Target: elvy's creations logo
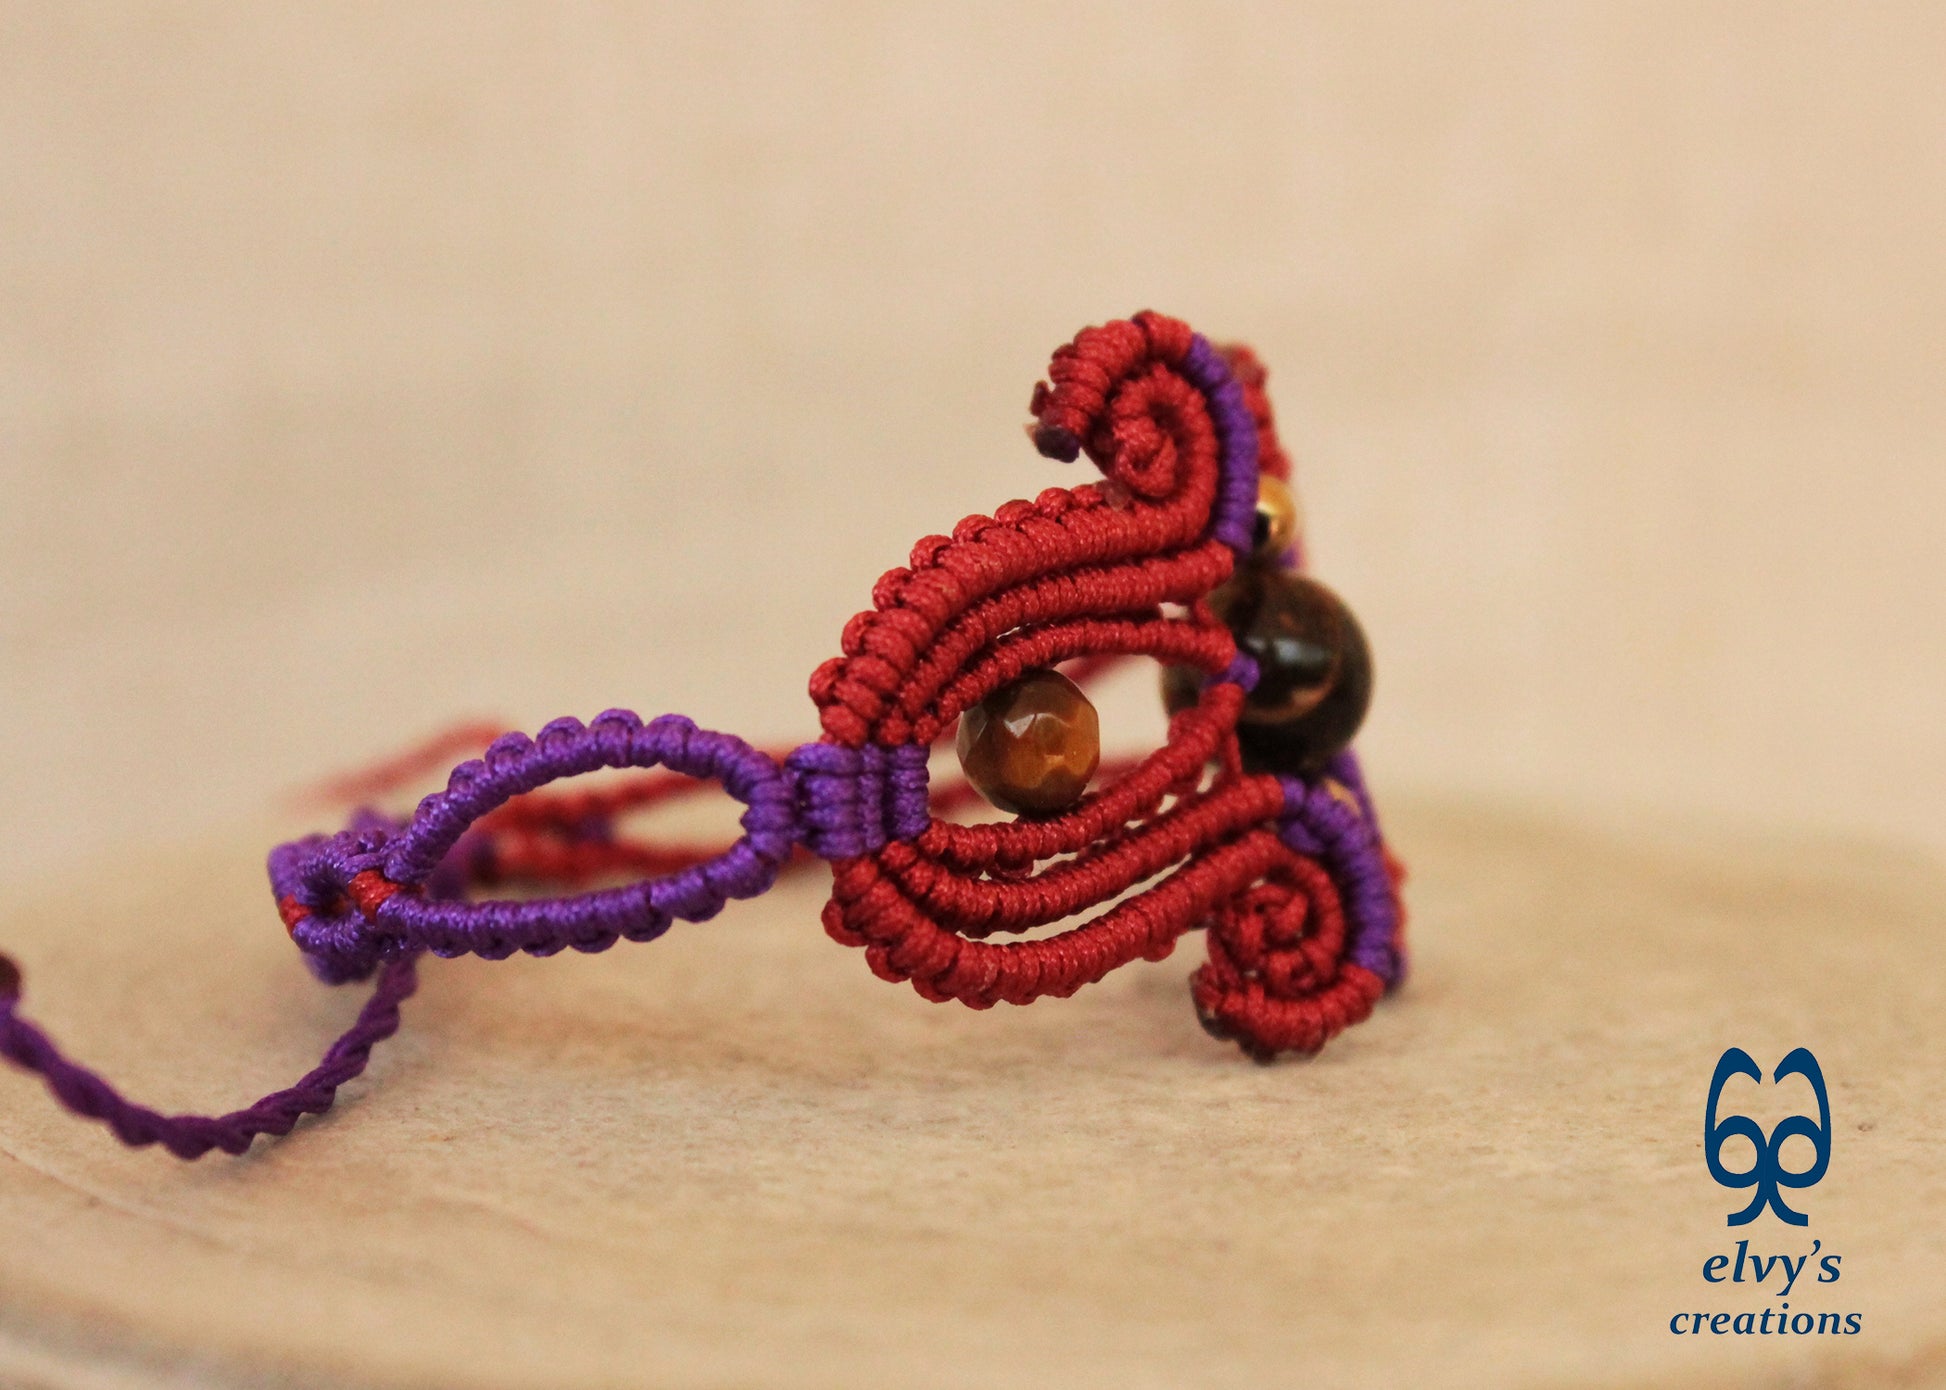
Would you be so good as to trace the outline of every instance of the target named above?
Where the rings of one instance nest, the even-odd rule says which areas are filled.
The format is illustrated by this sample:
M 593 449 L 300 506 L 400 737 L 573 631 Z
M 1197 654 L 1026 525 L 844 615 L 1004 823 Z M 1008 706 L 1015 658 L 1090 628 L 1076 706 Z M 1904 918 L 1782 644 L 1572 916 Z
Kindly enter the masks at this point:
M 1771 1074 L 1773 1083 L 1779 1083 L 1788 1075 L 1803 1075 L 1810 1083 L 1820 1111 L 1816 1122 L 1800 1114 L 1777 1123 L 1767 1136 L 1755 1121 L 1744 1115 L 1717 1116 L 1722 1090 L 1731 1076 L 1746 1075 L 1761 1085 L 1762 1071 L 1746 1051 L 1733 1047 L 1723 1053 L 1713 1074 L 1705 1113 L 1704 1148 L 1709 1174 L 1719 1184 L 1729 1189 L 1756 1188 L 1751 1204 L 1728 1216 L 1726 1225 L 1747 1225 L 1768 1206 L 1783 1221 L 1794 1226 L 1807 1226 L 1808 1217 L 1785 1204 L 1779 1188 L 1808 1189 L 1824 1177 L 1831 1157 L 1830 1114 L 1827 1090 L 1818 1062 L 1808 1049 L 1800 1047 L 1788 1053 Z M 1786 1139 L 1800 1135 L 1811 1142 L 1815 1158 L 1811 1168 L 1796 1172 L 1784 1168 L 1780 1153 Z M 1726 1167 L 1721 1156 L 1726 1143 L 1734 1137 L 1747 1138 L 1755 1150 L 1751 1166 L 1740 1173 Z
M 1799 1113 L 1780 1120 L 1767 1132 L 1749 1115 L 1719 1113 L 1724 1087 L 1733 1078 L 1744 1075 L 1761 1086 L 1764 1072 L 1742 1048 L 1731 1047 L 1718 1060 L 1709 1088 L 1704 1115 L 1703 1154 L 1710 1178 L 1730 1191 L 1755 1189 L 1748 1203 L 1725 1218 L 1729 1227 L 1749 1225 L 1767 1211 L 1788 1226 L 1807 1227 L 1810 1217 L 1785 1201 L 1784 1191 L 1809 1189 L 1825 1177 L 1832 1157 L 1832 1124 L 1826 1083 L 1816 1057 L 1802 1046 L 1789 1052 L 1770 1073 L 1773 1085 L 1801 1076 L 1809 1085 L 1817 1105 L 1817 1119 Z M 1702 1279 L 1710 1284 L 1750 1282 L 1762 1287 L 1777 1275 L 1777 1287 L 1770 1291 L 1781 1302 L 1760 1312 L 1678 1312 L 1668 1322 L 1672 1334 L 1755 1335 L 1858 1334 L 1862 1329 L 1861 1313 L 1790 1311 L 1789 1295 L 1812 1260 L 1816 1259 L 1815 1285 L 1837 1284 L 1841 1276 L 1841 1255 L 1822 1252 L 1822 1239 L 1815 1239 L 1806 1253 L 1751 1254 L 1747 1238 L 1737 1241 L 1734 1254 L 1712 1254 L 1702 1264 Z M 1784 1147 L 1791 1138 L 1808 1142 L 1811 1160 L 1809 1166 L 1786 1167 Z M 1753 1150 L 1748 1167 L 1732 1167 L 1725 1162 L 1725 1149 L 1740 1139 Z

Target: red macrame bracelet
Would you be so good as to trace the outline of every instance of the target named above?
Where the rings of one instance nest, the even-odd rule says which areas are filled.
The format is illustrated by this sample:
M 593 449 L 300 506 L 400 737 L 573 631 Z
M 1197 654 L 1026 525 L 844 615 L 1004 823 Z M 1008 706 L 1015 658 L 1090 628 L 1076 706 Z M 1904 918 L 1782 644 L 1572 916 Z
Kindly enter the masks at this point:
M 420 957 L 594 951 L 715 915 L 728 900 L 760 895 L 791 862 L 829 861 L 834 883 L 822 925 L 883 978 L 978 1008 L 1070 994 L 1131 960 L 1164 958 L 1186 932 L 1205 929 L 1209 956 L 1190 982 L 1203 1027 L 1259 1059 L 1314 1050 L 1366 1014 L 1403 972 L 1401 872 L 1387 852 L 1350 743 L 1370 701 L 1370 658 L 1356 621 L 1335 595 L 1300 572 L 1296 511 L 1260 365 L 1245 348 L 1217 349 L 1181 322 L 1150 312 L 1083 332 L 1057 352 L 1032 401 L 1034 445 L 1055 460 L 1089 456 L 1106 481 L 1052 489 L 918 542 L 906 566 L 886 572 L 810 684 L 823 737 L 770 753 L 672 715 L 645 721 L 624 710 L 551 723 L 532 738 L 468 728 L 328 789 L 346 799 L 380 795 L 484 743 L 403 821 L 361 810 L 345 830 L 279 846 L 268 864 L 280 918 L 316 974 L 332 984 L 378 976 L 378 987 L 356 1024 L 299 1083 L 227 1116 L 166 1116 L 132 1103 L 19 1014 L 19 971 L 0 956 L 0 1054 L 42 1074 L 60 1101 L 136 1144 L 158 1142 L 182 1157 L 244 1147 L 325 1108 L 396 1024 Z M 1096 715 L 1075 680 L 1137 655 L 1160 662 L 1170 719 L 1165 743 L 1144 756 L 1100 765 Z M 630 839 L 619 819 L 708 782 L 746 804 L 741 837 L 728 847 Z M 608 767 L 645 771 L 592 792 L 542 792 L 551 782 Z M 965 778 L 932 786 L 928 762 L 938 742 L 954 737 Z M 1016 818 L 969 826 L 942 818 L 984 797 Z M 568 896 L 483 897 L 497 884 Z M 1049 935 L 1024 936 L 1097 909 L 1097 916 Z

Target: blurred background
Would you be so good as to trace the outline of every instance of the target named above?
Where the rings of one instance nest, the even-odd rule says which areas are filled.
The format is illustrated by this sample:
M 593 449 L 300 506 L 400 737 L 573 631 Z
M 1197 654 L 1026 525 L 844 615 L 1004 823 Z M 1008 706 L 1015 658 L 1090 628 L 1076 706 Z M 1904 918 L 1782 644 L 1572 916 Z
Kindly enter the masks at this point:
M 295 787 L 468 715 L 537 723 L 618 704 L 784 741 L 815 731 L 804 680 L 917 537 L 1074 476 L 1032 454 L 1019 429 L 1049 352 L 1083 325 L 1155 306 L 1262 352 L 1307 509 L 1313 564 L 1357 609 L 1377 645 L 1380 693 L 1364 744 L 1381 792 L 1510 801 L 1661 823 L 1707 817 L 1775 831 L 1946 845 L 1946 590 L 1938 570 L 1946 508 L 1946 10 L 1926 4 L 1336 5 L 98 5 L 0 3 L 0 391 L 0 872 L 40 871 L 123 842 L 260 819 Z M 1146 679 L 1104 707 L 1109 740 L 1142 745 L 1161 731 Z

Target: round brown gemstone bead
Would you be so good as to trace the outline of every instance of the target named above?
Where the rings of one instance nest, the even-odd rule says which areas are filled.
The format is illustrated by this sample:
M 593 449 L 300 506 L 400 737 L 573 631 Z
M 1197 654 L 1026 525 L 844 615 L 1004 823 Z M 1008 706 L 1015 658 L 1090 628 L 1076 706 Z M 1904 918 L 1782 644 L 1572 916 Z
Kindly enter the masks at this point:
M 1016 814 L 1046 814 L 1062 810 L 1079 801 L 1098 765 L 1100 748 L 1097 710 L 1073 681 L 1051 669 L 1029 672 L 993 693 L 961 716 L 955 746 L 963 771 L 973 787 L 999 810 Z
M 1272 476 L 1259 476 L 1258 496 L 1253 525 L 1253 554 L 1260 559 L 1274 560 L 1293 544 L 1299 529 L 1299 509 L 1295 496 L 1286 483 Z
M 1354 616 L 1331 590 L 1309 577 L 1251 565 L 1210 593 L 1211 608 L 1232 630 L 1240 650 L 1254 659 L 1260 674 L 1238 721 L 1237 736 L 1247 771 L 1313 776 L 1352 741 L 1370 705 L 1373 671 L 1367 642 Z M 1163 676 L 1164 701 L 1171 715 L 1197 703 L 1205 677 L 1193 667 L 1168 667 Z
M 21 992 L 21 972 L 13 960 L 5 955 L 0 955 L 0 999 L 16 998 Z

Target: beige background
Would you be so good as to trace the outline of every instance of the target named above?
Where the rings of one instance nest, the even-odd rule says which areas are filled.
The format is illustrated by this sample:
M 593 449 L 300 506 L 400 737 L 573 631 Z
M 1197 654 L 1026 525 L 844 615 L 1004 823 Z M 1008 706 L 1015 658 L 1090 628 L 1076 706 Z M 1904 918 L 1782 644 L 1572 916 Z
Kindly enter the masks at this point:
M 1026 396 L 1052 348 L 1081 326 L 1152 304 L 1262 350 L 1301 470 L 1318 565 L 1367 619 L 1383 662 L 1368 748 L 1385 783 L 1600 803 L 1654 816 L 1670 805 L 1946 843 L 1946 638 L 1939 564 L 1946 436 L 1946 15 L 1936 6 L 690 6 L 74 6 L 0 5 L 0 726 L 0 800 L 29 807 L 0 845 L 9 868 L 178 822 L 249 815 L 275 789 L 469 711 L 531 722 L 620 703 L 788 739 L 813 727 L 802 680 L 912 539 L 1062 476 L 1020 440 Z M 583 635 L 576 661 L 553 662 L 549 625 Z
M 1508 970 L 1584 961 L 1578 933 L 1652 916 L 1728 940 L 1685 974 L 1680 937 L 1560 1006 L 1607 1041 L 1576 1054 L 1572 1084 L 1592 1084 L 1634 1034 L 1599 998 L 1686 1000 L 1665 1028 L 1653 1103 L 1682 1096 L 1738 1029 L 1791 1039 L 1792 1000 L 1818 1013 L 1812 1032 L 1844 1037 L 1864 1013 L 1906 1021 L 1906 1043 L 1885 1031 L 1850 1060 L 1901 1098 L 1907 1124 L 1933 1113 L 1911 1042 L 1933 1018 L 1938 852 L 1946 846 L 1946 11 L 1932 5 L 0 6 L 0 842 L 10 903 L 137 840 L 228 895 L 205 910 L 243 932 L 266 913 L 250 885 L 291 788 L 465 714 L 526 725 L 612 705 L 679 710 L 755 738 L 807 737 L 806 677 L 911 540 L 1067 476 L 1020 437 L 1026 400 L 1050 350 L 1081 326 L 1148 305 L 1255 344 L 1298 461 L 1319 571 L 1347 595 L 1381 663 L 1378 705 L 1363 743 L 1423 876 L 1415 905 L 1432 967 L 1372 1049 L 1398 1048 L 1394 1089 L 1493 996 L 1462 987 L 1473 945 L 1513 952 Z M 120 971 L 161 971 L 186 1005 L 202 967 L 134 944 L 218 930 L 143 857 L 160 899 L 60 889 L 113 952 L 62 945 L 44 904 L 0 923 L 48 1017 L 165 1087 L 188 1008 L 125 999 L 112 1027 L 89 990 L 132 988 Z M 207 1212 L 150 1162 L 83 1158 L 25 1083 L 5 1078 L 8 1153 L 118 1209 Z M 1872 904 L 1888 872 L 1897 908 L 1804 920 L 1857 945 L 1855 989 L 1823 994 L 1737 944 L 1771 931 L 1792 896 Z M 1538 825 L 1766 839 L 1759 863 L 1823 876 L 1816 891 L 1742 869 L 1713 885 L 1601 839 L 1550 848 Z M 251 1042 L 276 1036 L 297 1058 L 347 1001 L 315 1001 L 273 939 L 240 989 L 284 1001 L 236 1016 Z M 453 1071 L 491 1024 L 475 1010 L 408 1072 L 475 1116 L 519 1096 Z M 1488 1332 L 1463 1301 L 1446 1310 L 1537 1380 L 1616 1363 Z M 1935 1219 L 1942 1195 L 1896 1132 L 1863 1193 L 1911 1191 Z M 1139 745 L 1160 726 L 1141 680 L 1107 697 L 1109 735 Z M 273 1068 L 177 1080 L 182 1105 L 276 1079 Z M 910 1022 L 844 953 L 802 938 L 856 977 L 859 1015 Z M 1916 1311 L 1872 1355 L 1930 1367 Z M 667 1003 L 650 964 L 610 966 L 645 1011 Z M 1732 981 L 1750 1008 L 1699 1027 L 1695 1001 Z M 1200 1037 L 1140 1014 L 1129 1056 L 1160 1030 L 1205 1065 Z M 1585 895 L 1492 897 L 1521 872 Z M 119 1295 L 60 1285 L 85 1323 Z M 315 1171 L 290 1189 L 290 1210 L 343 1181 Z M 317 1141 L 379 1119 L 383 1089 Z M 1456 1095 L 1518 1097 L 1516 1070 Z M 1624 1112 L 1572 1112 L 1616 1144 Z M 742 1080 L 690 1096 L 702 1114 L 732 1101 Z M 1880 1275 L 1925 1257 L 1880 1245 Z M 1615 885 L 1670 873 L 1646 900 Z

